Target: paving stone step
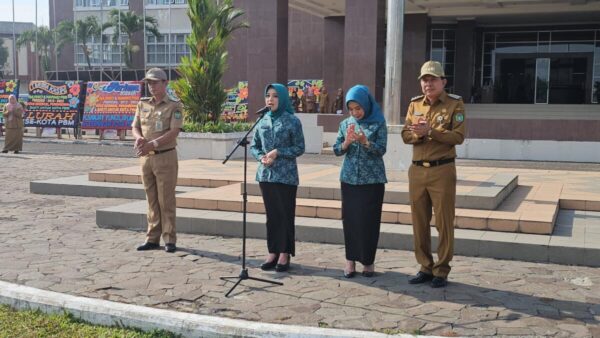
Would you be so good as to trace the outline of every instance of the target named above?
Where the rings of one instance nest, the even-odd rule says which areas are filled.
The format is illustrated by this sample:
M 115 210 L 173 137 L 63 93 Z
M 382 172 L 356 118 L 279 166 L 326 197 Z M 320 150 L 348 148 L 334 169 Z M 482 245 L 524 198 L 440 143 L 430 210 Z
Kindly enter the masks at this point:
M 510 194 L 518 185 L 518 175 L 499 173 L 478 181 L 473 181 L 459 178 L 457 185 L 456 207 L 460 208 L 492 210 L 496 209 Z M 336 200 L 341 200 L 341 195 L 340 182 L 330 175 L 329 177 L 322 177 L 317 180 L 303 180 L 298 188 L 297 197 L 302 198 Z M 386 185 L 386 189 L 384 197 L 384 202 L 390 204 L 409 204 L 408 183 L 403 176 L 403 180 L 391 181 Z M 247 191 L 249 195 L 261 196 L 260 188 L 258 182 L 249 182 L 247 186 Z
M 545 234 L 552 233 L 555 219 L 559 209 L 558 204 L 558 196 L 561 185 L 541 184 L 536 186 L 521 187 L 513 194 L 506 199 L 497 210 L 484 210 L 456 208 L 455 226 L 459 228 L 498 231 Z M 242 200 L 240 196 L 240 184 L 233 184 L 213 189 L 196 192 L 177 194 L 177 206 L 181 208 L 242 212 Z M 297 198 L 296 216 L 332 219 L 341 219 L 341 201 L 332 199 Z M 384 203 L 382 213 L 382 222 L 391 223 L 412 224 L 410 205 Z M 261 196 L 249 195 L 247 209 L 251 213 L 265 213 L 263 201 Z M 544 191 L 544 195 L 540 195 L 540 191 Z M 436 223 L 434 218 L 431 223 Z M 543 199 L 553 199 L 547 201 Z
M 546 235 L 523 234 L 463 229 L 455 229 L 455 255 L 537 262 L 544 262 L 590 266 L 600 266 L 600 246 L 572 240 L 568 234 Z M 177 232 L 184 233 L 225 236 L 230 237 L 240 237 L 242 232 L 242 213 L 177 208 Z M 144 200 L 97 210 L 96 221 L 99 227 L 106 228 L 145 231 L 147 222 L 146 217 L 147 206 Z M 343 244 L 343 229 L 341 220 L 322 219 L 305 217 L 296 217 L 296 240 L 301 241 L 337 244 Z M 413 250 L 412 227 L 409 225 L 382 223 L 379 247 L 402 250 Z M 265 214 L 247 213 L 247 236 L 251 238 L 266 238 L 265 222 Z M 437 231 L 432 227 L 432 248 L 437 247 Z
M 558 209 L 558 196 L 562 185 L 544 183 L 537 186 L 519 186 L 495 211 L 457 208 L 455 223 L 458 228 L 511 232 L 551 234 Z M 31 193 L 109 198 L 145 199 L 143 185 L 134 183 L 118 183 L 89 181 L 86 175 L 30 182 Z M 182 208 L 240 212 L 242 207 L 239 182 L 215 188 L 186 187 L 178 186 L 177 205 Z M 297 198 L 297 216 L 331 219 L 341 219 L 341 201 L 334 199 L 329 200 L 309 198 Z M 382 221 L 388 223 L 412 224 L 409 205 L 385 203 L 383 207 Z M 255 213 L 264 213 L 264 206 L 261 196 L 249 195 L 248 200 L 248 211 Z
M 111 198 L 138 199 L 146 199 L 143 185 L 139 183 L 118 183 L 90 181 L 87 174 L 78 176 L 67 177 L 36 181 L 30 181 L 30 192 L 35 194 L 56 195 L 79 196 L 88 197 Z M 175 192 L 180 193 L 202 190 L 206 188 L 177 186 Z

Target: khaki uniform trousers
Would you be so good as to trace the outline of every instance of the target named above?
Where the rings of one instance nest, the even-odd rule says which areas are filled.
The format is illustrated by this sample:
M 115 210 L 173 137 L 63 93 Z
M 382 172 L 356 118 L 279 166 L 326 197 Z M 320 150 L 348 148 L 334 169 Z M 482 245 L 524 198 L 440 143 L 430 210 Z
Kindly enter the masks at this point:
M 165 243 L 176 244 L 176 204 L 175 191 L 178 174 L 178 159 L 176 150 L 172 150 L 167 152 L 158 154 L 141 157 L 142 173 L 142 178 L 147 198 L 149 208 L 147 216 L 147 220 L 148 224 L 146 242 L 159 244 L 161 235 Z
M 417 261 L 421 266 L 420 271 L 439 277 L 447 278 L 451 268 L 449 264 L 453 257 L 456 186 L 456 168 L 454 162 L 429 168 L 413 165 L 409 169 L 409 192 L 411 205 L 414 239 L 414 248 Z M 437 249 L 438 261 L 434 263 L 431 248 L 431 231 L 432 207 L 435 214 L 435 223 L 439 236 L 439 240 Z

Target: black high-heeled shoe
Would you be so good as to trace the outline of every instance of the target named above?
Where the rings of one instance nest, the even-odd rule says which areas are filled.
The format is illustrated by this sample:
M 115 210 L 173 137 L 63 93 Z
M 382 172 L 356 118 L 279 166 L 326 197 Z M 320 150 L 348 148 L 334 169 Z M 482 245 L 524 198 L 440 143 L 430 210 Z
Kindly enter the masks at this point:
M 344 270 L 343 274 L 345 278 L 348 278 L 349 279 L 354 277 L 356 273 L 356 271 L 352 271 L 348 272 Z
M 374 268 L 374 264 L 371 264 L 373 265 L 368 266 L 373 268 L 374 269 L 370 271 L 366 270 L 363 270 L 362 275 L 365 277 L 373 277 L 375 274 Z
M 288 260 L 286 264 L 281 264 L 277 263 L 275 267 L 275 271 L 278 272 L 284 272 L 289 270 L 291 258 L 291 255 L 288 254 Z
M 276 267 L 279 256 L 280 255 L 276 255 L 274 259 L 271 261 L 265 262 L 261 264 L 260 268 L 265 271 L 271 270 L 272 269 Z

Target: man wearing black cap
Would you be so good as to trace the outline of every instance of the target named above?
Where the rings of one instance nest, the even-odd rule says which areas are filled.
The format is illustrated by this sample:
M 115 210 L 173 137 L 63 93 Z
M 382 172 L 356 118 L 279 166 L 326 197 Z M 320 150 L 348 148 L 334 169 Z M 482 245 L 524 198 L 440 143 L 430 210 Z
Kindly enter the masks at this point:
M 413 145 L 413 163 L 409 169 L 409 191 L 414 237 L 415 256 L 421 267 L 417 275 L 409 281 L 412 285 L 430 281 L 433 288 L 447 286 L 447 277 L 451 269 L 449 264 L 453 256 L 456 188 L 455 145 L 462 144 L 466 134 L 465 111 L 461 96 L 446 93 L 444 89 L 446 82 L 444 71 L 440 63 L 435 61 L 428 61 L 422 66 L 419 78 L 423 94 L 411 99 L 402 136 L 405 143 Z M 431 250 L 431 229 L 432 207 L 435 214 L 435 225 L 439 234 L 439 242 L 437 250 L 438 261 L 434 262 Z
M 145 243 L 137 247 L 138 251 L 158 249 L 161 235 L 165 243 L 165 251 L 174 253 L 176 249 L 176 207 L 175 190 L 178 172 L 178 160 L 176 148 L 176 139 L 183 123 L 183 107 L 181 103 L 170 99 L 167 94 L 167 75 L 162 69 L 153 68 L 148 70 L 144 79 L 149 88 L 151 97 L 142 98 L 138 104 L 134 120 L 132 124 L 132 131 L 135 138 L 134 150 L 141 160 L 142 172 L 142 178 L 149 208 L 147 216 L 148 225 Z

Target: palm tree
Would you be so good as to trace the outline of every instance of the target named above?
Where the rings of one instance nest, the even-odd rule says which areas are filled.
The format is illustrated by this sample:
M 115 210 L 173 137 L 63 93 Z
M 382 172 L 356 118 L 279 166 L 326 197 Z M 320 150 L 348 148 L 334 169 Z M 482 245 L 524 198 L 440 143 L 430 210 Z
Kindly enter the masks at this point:
M 89 69 L 92 69 L 90 56 L 92 52 L 87 45 L 91 38 L 100 36 L 101 28 L 95 16 L 88 16 L 82 20 L 78 20 L 74 23 L 71 21 L 61 21 L 57 28 L 57 50 L 60 52 L 65 44 L 70 43 L 77 42 L 82 51 Z
M 43 79 L 47 79 L 47 73 L 50 69 L 51 59 L 51 54 L 54 50 L 55 42 L 54 31 L 45 26 L 42 26 L 35 29 L 23 32 L 16 40 L 16 47 L 20 48 L 24 45 L 31 45 L 35 50 L 38 57 L 39 63 L 43 72 Z
M 109 12 L 109 21 L 102 26 L 102 31 L 112 26 L 113 30 L 112 40 L 113 44 L 117 44 L 121 34 L 126 34 L 128 38 L 123 52 L 125 57 L 125 63 L 128 68 L 132 68 L 132 57 L 133 53 L 138 52 L 140 48 L 139 46 L 133 44 L 133 35 L 137 32 L 144 30 L 144 27 L 149 32 L 156 37 L 160 37 L 157 20 L 153 17 L 149 16 L 140 16 L 131 11 L 124 11 L 124 12 L 114 9 Z
M 189 0 L 188 16 L 191 22 L 192 32 L 186 41 L 190 49 L 191 57 L 182 57 L 181 64 L 177 70 L 180 76 L 178 80 L 174 82 L 174 89 L 184 105 L 186 110 L 186 119 L 191 122 L 198 123 L 203 123 L 209 120 L 218 121 L 221 112 L 222 106 L 226 99 L 226 94 L 221 80 L 227 67 L 227 56 L 226 43 L 237 29 L 250 27 L 247 23 L 237 19 L 244 15 L 243 10 L 237 9 L 232 5 L 232 0 L 225 0 L 218 3 L 213 0 Z

